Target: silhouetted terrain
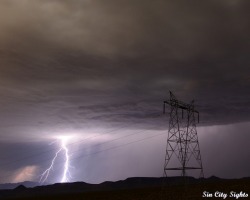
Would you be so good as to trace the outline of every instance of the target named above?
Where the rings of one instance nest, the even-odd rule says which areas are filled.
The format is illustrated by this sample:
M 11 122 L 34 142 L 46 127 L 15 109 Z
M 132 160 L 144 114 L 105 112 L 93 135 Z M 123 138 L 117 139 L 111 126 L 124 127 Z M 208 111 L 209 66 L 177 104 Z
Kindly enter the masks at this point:
M 24 181 L 26 182 L 16 183 L 10 183 L 0 184 L 0 190 L 7 189 L 13 189 L 19 186 L 20 185 L 22 185 L 29 188 L 39 186 L 41 185 L 40 183 L 28 181 Z M 47 185 L 49 184 L 41 184 L 43 185 Z
M 190 177 L 185 179 L 185 184 L 183 184 L 183 177 L 169 177 L 165 179 L 161 178 L 129 178 L 123 181 L 111 182 L 104 182 L 100 184 L 90 184 L 82 182 L 68 183 L 57 183 L 52 185 L 42 186 L 37 186 L 33 188 L 28 188 L 23 185 L 19 185 L 14 189 L 10 190 L 0 190 L 0 199 L 26 199 L 30 200 L 37 199 L 35 200 L 56 199 L 60 200 L 65 199 L 76 200 L 80 199 L 89 200 L 95 199 L 100 200 L 105 199 L 116 200 L 118 199 L 123 200 L 127 199 L 131 200 L 148 199 L 159 199 L 162 197 L 170 199 L 205 199 L 201 197 L 204 191 L 212 193 L 218 191 L 230 194 L 231 190 L 238 193 L 243 192 L 250 194 L 250 178 L 234 179 L 222 179 L 215 177 L 211 177 L 207 179 L 197 179 Z M 162 188 L 163 182 L 164 180 L 164 191 Z

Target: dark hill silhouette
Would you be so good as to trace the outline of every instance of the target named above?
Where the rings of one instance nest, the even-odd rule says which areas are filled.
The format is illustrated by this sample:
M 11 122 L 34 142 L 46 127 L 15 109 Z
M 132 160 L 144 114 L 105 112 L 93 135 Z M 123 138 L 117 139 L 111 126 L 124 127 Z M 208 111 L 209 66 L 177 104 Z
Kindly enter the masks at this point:
M 14 189 L 10 190 L 0 190 L 0 199 L 35 199 L 39 196 L 39 199 L 70 199 L 71 196 L 80 196 L 79 200 L 80 199 L 84 199 L 83 196 L 88 200 L 87 196 L 99 195 L 110 196 L 115 195 L 124 196 L 124 199 L 129 199 L 139 195 L 153 194 L 153 196 L 159 195 L 162 187 L 163 179 L 165 184 L 169 188 L 171 192 L 178 191 L 174 194 L 179 194 L 182 189 L 180 190 L 177 188 L 183 187 L 183 177 L 152 178 L 142 177 L 133 177 L 128 179 L 115 182 L 108 181 L 98 184 L 90 184 L 82 182 L 66 183 L 58 183 L 50 185 L 38 186 L 31 188 L 26 187 L 21 184 Z M 196 191 L 197 195 L 201 195 L 204 190 L 219 190 L 224 188 L 228 188 L 229 190 L 232 185 L 232 189 L 243 190 L 248 190 L 249 194 L 250 196 L 250 178 L 236 179 L 221 179 L 217 177 L 212 177 L 205 179 L 196 179 L 192 177 L 186 177 L 185 182 L 190 189 L 187 191 Z M 88 199 L 93 199 L 97 198 L 102 199 L 108 199 L 110 198 L 92 197 Z M 200 189 L 200 184 L 203 184 L 202 189 Z M 133 195 L 130 197 L 127 195 Z
M 26 189 L 27 189 L 24 185 L 20 185 L 18 186 L 13 190 L 18 191 L 22 191 Z
M 7 189 L 13 189 L 19 186 L 20 185 L 22 185 L 28 188 L 34 187 L 36 186 L 40 186 L 41 184 L 36 182 L 26 181 L 25 182 L 15 183 L 8 183 L 0 184 L 0 190 Z M 48 185 L 45 183 L 43 184 L 41 185 Z

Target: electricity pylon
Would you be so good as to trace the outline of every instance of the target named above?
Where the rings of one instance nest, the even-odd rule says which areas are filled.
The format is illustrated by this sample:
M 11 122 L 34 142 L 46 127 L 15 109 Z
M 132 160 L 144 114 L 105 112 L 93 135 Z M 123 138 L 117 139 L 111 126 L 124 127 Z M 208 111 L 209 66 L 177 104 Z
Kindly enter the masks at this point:
M 200 172 L 199 177 L 202 178 L 204 177 L 203 169 L 200 151 L 197 132 L 196 129 L 196 115 L 199 123 L 199 113 L 194 107 L 194 100 L 189 104 L 184 103 L 180 101 L 170 92 L 170 99 L 165 101 L 163 111 L 165 114 L 165 106 L 166 104 L 170 105 L 170 114 L 168 136 L 167 143 L 165 160 L 164 169 L 164 176 L 167 177 L 170 171 L 181 171 L 181 176 L 187 176 L 187 170 L 199 170 Z

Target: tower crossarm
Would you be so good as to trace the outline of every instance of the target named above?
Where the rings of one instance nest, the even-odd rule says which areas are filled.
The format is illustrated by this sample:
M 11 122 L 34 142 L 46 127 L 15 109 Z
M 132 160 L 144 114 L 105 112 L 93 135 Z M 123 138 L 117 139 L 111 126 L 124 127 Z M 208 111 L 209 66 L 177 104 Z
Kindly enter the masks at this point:
M 163 113 L 165 113 L 165 104 L 169 104 L 168 105 L 177 107 L 183 110 L 186 110 L 191 111 L 198 114 L 198 124 L 199 122 L 199 113 L 196 109 L 195 111 L 194 108 L 193 104 L 188 104 L 180 101 L 176 99 L 172 99 L 168 100 L 165 100 L 164 102 L 163 109 Z

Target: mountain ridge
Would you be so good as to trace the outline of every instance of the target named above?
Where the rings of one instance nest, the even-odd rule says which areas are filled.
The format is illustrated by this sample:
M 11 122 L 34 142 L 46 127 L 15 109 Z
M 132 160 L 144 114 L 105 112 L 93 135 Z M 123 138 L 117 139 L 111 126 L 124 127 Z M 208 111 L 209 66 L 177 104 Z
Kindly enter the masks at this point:
M 105 181 L 99 184 L 94 184 L 82 182 L 62 183 L 56 183 L 48 185 L 43 185 L 35 186 L 35 182 L 30 182 L 16 183 L 16 187 L 12 189 L 4 189 L 0 190 L 0 199 L 7 199 L 11 198 L 18 199 L 23 199 L 35 197 L 39 196 L 39 197 L 43 198 L 60 196 L 75 195 L 80 195 L 98 193 L 103 192 L 107 193 L 112 192 L 131 191 L 142 190 L 140 189 L 149 190 L 160 188 L 158 189 L 162 188 L 163 183 L 173 188 L 177 188 L 182 186 L 184 182 L 189 185 L 190 188 L 196 187 L 201 183 L 207 185 L 212 185 L 235 184 L 235 182 L 243 182 L 250 186 L 250 177 L 248 177 L 237 179 L 223 179 L 213 176 L 206 178 L 202 178 L 198 179 L 193 177 L 185 177 L 185 179 L 179 176 L 177 177 L 168 177 L 164 178 L 160 177 L 131 177 L 124 180 L 114 181 Z M 26 185 L 34 186 L 35 187 L 29 187 Z M 239 185 L 238 183 L 235 185 Z

